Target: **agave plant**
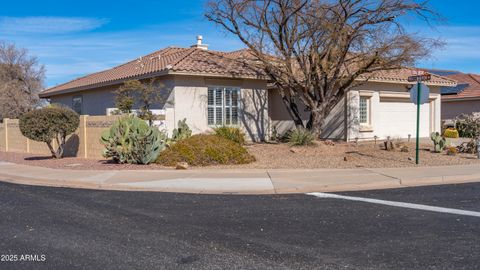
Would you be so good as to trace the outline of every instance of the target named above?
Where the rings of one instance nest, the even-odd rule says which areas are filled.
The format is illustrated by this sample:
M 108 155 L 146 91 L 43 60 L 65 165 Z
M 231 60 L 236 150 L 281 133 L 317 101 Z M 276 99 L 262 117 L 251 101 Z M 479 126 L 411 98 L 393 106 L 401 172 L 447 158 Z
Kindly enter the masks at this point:
M 166 135 L 155 127 L 151 127 L 143 120 L 134 116 L 127 116 L 116 121 L 109 130 L 103 131 L 100 141 L 105 147 L 103 154 L 104 157 L 109 158 L 118 163 L 141 164 L 148 164 L 155 161 L 161 151 L 165 150 Z

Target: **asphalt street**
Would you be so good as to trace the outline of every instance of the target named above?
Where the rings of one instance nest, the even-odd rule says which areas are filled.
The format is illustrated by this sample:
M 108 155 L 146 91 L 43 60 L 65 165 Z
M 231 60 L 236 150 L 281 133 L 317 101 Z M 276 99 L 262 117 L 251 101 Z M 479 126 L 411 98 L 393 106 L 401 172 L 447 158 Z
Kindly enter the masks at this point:
M 480 264 L 480 218 L 476 217 L 329 198 L 320 198 L 308 195 L 279 195 L 257 196 L 223 195 L 200 195 L 165 193 L 101 191 L 27 186 L 0 183 L 0 269 L 477 269 Z M 386 190 L 340 193 L 336 194 L 475 211 L 480 211 L 480 184 L 463 184 Z

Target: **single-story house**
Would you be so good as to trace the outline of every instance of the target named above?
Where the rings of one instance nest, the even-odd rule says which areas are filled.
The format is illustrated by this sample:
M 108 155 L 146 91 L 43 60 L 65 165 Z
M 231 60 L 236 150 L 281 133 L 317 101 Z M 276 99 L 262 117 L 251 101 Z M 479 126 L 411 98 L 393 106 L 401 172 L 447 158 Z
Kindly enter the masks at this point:
M 441 95 L 442 111 L 441 116 L 442 120 L 447 121 L 455 119 L 458 116 L 464 114 L 470 114 L 476 112 L 480 112 L 480 75 L 476 74 L 464 73 L 458 71 L 440 70 L 429 70 L 429 72 L 452 79 L 457 81 L 457 87 L 442 87 L 441 91 L 442 97 Z
M 51 88 L 41 92 L 40 97 L 49 99 L 51 103 L 60 103 L 71 107 L 81 114 L 94 115 L 105 115 L 108 110 L 115 107 L 115 90 L 127 80 L 133 79 L 146 80 L 156 78 L 156 85 L 166 101 L 161 104 L 157 104 L 156 109 L 165 110 L 167 131 L 171 131 L 177 125 L 177 121 L 186 118 L 194 133 L 208 132 L 212 127 L 220 125 L 235 125 L 241 127 L 253 141 L 268 139 L 274 130 L 277 134 L 281 134 L 295 127 L 276 89 L 269 87 L 268 78 L 260 71 L 238 60 L 248 54 L 247 50 L 225 52 L 208 50 L 199 36 L 196 44 L 189 48 L 169 47 L 152 53 L 111 69 L 91 74 Z M 400 70 L 377 72 L 359 86 L 349 90 L 344 99 L 338 103 L 325 122 L 323 138 L 346 140 L 382 138 L 404 138 L 415 135 L 416 107 L 410 102 L 409 93 L 412 83 L 406 79 L 413 74 L 411 69 L 405 68 Z M 428 137 L 431 131 L 440 131 L 440 114 L 441 110 L 440 93 L 441 87 L 451 87 L 456 85 L 455 81 L 434 74 L 428 84 L 431 90 L 429 102 L 421 106 L 421 137 Z M 308 121 L 308 112 L 303 110 L 304 121 Z

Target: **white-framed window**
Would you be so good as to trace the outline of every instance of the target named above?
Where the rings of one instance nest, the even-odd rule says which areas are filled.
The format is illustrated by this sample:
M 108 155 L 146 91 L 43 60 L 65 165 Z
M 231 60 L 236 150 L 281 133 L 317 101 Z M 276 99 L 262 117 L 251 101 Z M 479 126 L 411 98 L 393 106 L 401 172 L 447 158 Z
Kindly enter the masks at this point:
M 80 115 L 82 114 L 83 101 L 83 97 L 81 96 L 74 96 L 72 99 L 72 109 L 77 113 Z
M 227 125 L 238 125 L 239 121 L 239 95 L 240 89 L 233 87 L 208 87 L 208 104 L 207 109 L 208 121 L 208 125 L 214 126 Z
M 363 125 L 369 125 L 370 123 L 371 106 L 370 97 L 368 96 L 360 96 L 359 103 L 359 123 Z

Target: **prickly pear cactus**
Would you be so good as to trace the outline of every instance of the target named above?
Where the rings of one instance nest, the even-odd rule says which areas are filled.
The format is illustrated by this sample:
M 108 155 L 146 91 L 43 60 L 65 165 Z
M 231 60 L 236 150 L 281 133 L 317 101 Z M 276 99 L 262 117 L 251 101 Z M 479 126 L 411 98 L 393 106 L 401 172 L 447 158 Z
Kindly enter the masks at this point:
M 186 118 L 182 120 L 179 120 L 178 123 L 178 128 L 174 129 L 172 135 L 172 141 L 176 142 L 177 141 L 191 137 L 192 133 L 192 131 L 186 123 Z
M 107 158 L 112 158 L 113 161 L 119 163 L 142 164 L 148 164 L 155 161 L 161 151 L 165 150 L 166 135 L 155 127 L 151 127 L 143 120 L 137 117 L 131 116 L 127 116 L 116 121 L 109 130 L 106 130 L 102 135 L 100 141 L 105 147 L 103 156 Z
M 443 138 L 439 132 L 433 132 L 431 135 L 431 140 L 433 141 L 434 147 L 434 152 L 439 153 L 444 150 L 444 149 L 446 145 L 446 140 L 444 137 Z

